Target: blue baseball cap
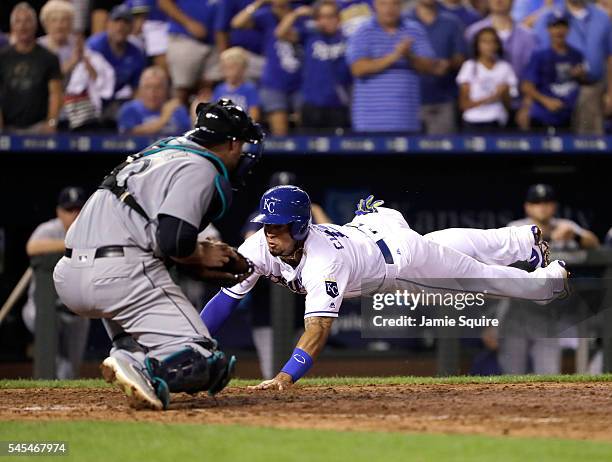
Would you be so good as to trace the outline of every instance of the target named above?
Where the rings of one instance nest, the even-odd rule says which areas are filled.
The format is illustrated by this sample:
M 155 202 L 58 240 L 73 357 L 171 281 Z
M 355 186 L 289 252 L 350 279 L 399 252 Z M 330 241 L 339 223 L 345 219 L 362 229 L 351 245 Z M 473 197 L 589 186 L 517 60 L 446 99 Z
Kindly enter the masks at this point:
M 75 209 L 81 209 L 87 200 L 87 196 L 82 188 L 78 187 L 70 186 L 62 189 L 58 197 L 57 205 L 61 208 L 66 210 Z

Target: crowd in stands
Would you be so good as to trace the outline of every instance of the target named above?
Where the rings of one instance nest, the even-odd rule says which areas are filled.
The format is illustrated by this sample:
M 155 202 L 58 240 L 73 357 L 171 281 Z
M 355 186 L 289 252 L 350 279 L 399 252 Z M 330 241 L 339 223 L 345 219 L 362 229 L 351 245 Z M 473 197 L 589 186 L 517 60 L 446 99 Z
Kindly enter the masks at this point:
M 3 0 L 0 13 L 10 19 L 0 37 L 0 130 L 5 132 L 50 134 L 59 131 L 113 131 L 128 134 L 177 134 L 189 128 L 197 102 L 227 97 L 244 107 L 274 135 L 327 131 L 331 133 L 378 132 L 440 134 L 498 132 L 605 134 L 612 111 L 612 0 L 560 0 L 168 0 L 57 0 L 20 2 Z

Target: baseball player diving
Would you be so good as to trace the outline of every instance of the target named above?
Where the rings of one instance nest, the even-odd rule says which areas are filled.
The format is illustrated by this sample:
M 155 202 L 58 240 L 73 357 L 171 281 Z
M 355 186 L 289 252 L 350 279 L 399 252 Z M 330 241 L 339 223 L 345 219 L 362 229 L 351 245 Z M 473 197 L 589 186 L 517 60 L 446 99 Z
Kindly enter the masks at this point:
M 254 387 L 258 389 L 286 389 L 306 374 L 325 345 L 333 320 L 337 317 L 343 298 L 362 296 L 362 280 L 377 280 L 383 283 L 372 292 L 387 290 L 395 286 L 397 281 L 422 279 L 469 280 L 471 290 L 500 296 L 530 299 L 544 304 L 567 294 L 567 272 L 563 261 L 549 263 L 548 244 L 542 240 L 540 228 L 531 225 L 487 230 L 469 229 L 446 229 L 423 236 L 413 231 L 399 211 L 382 207 L 383 201 L 375 201 L 372 196 L 359 202 L 355 218 L 346 225 L 313 225 L 311 221 L 311 204 L 308 194 L 296 186 L 278 186 L 267 191 L 260 200 L 260 212 L 252 221 L 264 224 L 263 228 L 248 238 L 239 248 L 239 252 L 252 261 L 255 269 L 252 275 L 230 288 L 224 288 L 205 306 L 200 315 L 213 336 L 239 302 L 254 286 L 261 275 L 305 296 L 305 330 L 289 360 L 277 376 Z M 518 261 L 528 261 L 535 271 L 529 272 L 507 266 Z
M 227 386 L 233 373 L 235 357 L 228 358 L 220 350 L 191 304 L 169 275 L 167 262 L 185 265 L 202 279 L 227 277 L 233 285 L 251 273 L 248 262 L 226 244 L 210 242 L 198 243 L 197 236 L 209 223 L 223 217 L 231 205 L 232 191 L 243 184 L 244 178 L 263 153 L 263 133 L 243 109 L 228 100 L 222 99 L 215 103 L 201 103 L 198 107 L 195 128 L 179 137 L 160 140 L 116 167 L 88 200 L 67 234 L 65 255 L 58 263 L 54 272 L 55 287 L 64 304 L 81 316 L 102 319 L 113 344 L 110 355 L 101 366 L 103 377 L 123 390 L 131 407 L 160 409 L 168 407 L 171 392 L 196 392 L 206 390 L 212 395 Z M 245 142 L 260 148 L 250 153 L 242 152 Z M 230 268 L 242 268 L 234 273 Z

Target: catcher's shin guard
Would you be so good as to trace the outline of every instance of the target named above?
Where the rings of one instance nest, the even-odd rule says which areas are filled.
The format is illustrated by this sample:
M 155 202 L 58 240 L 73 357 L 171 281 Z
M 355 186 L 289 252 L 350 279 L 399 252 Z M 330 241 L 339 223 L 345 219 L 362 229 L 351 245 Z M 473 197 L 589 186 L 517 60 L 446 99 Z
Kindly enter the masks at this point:
M 170 392 L 181 392 L 194 393 L 208 390 L 209 394 L 214 395 L 223 389 L 232 378 L 236 362 L 236 358 L 232 356 L 228 359 L 223 352 L 217 350 L 212 352 L 211 356 L 207 358 L 191 347 L 187 347 L 161 360 L 147 356 L 145 363 L 148 371 L 157 387 L 166 389 Z

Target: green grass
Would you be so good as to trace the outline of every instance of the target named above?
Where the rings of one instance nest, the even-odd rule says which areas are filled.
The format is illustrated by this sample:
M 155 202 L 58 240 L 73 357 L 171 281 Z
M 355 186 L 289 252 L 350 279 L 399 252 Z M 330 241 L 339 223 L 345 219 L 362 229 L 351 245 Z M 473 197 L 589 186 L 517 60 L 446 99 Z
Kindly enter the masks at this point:
M 612 382 L 612 374 L 604 374 L 602 375 L 557 375 L 541 376 L 535 375 L 493 376 L 482 377 L 474 376 L 428 377 L 401 376 L 391 377 L 342 377 L 308 378 L 300 380 L 299 384 L 306 386 L 347 386 L 377 384 L 384 385 L 394 385 L 407 384 L 411 385 L 428 384 L 499 384 L 522 383 L 555 382 L 573 383 L 578 382 Z M 71 380 L 64 381 L 54 380 L 38 380 L 21 379 L 17 380 L 0 380 L 0 389 L 27 388 L 94 388 L 107 387 L 110 385 L 99 379 Z M 259 380 L 252 380 L 236 379 L 231 382 L 231 386 L 236 386 L 240 387 L 257 384 Z
M 122 422 L 0 422 L 1 440 L 38 441 L 66 441 L 69 446 L 69 456 L 55 459 L 93 462 L 124 461 L 175 461 L 248 462 L 281 460 L 294 462 L 339 461 L 382 461 L 389 462 L 400 461 L 509 462 L 518 461 L 556 462 L 586 460 L 591 462 L 612 460 L 612 444 L 606 443 L 550 439 L 448 435 L 422 435 L 418 434 L 341 432 L 320 430 L 286 430 L 232 426 Z M 26 456 L 17 460 L 29 460 Z

